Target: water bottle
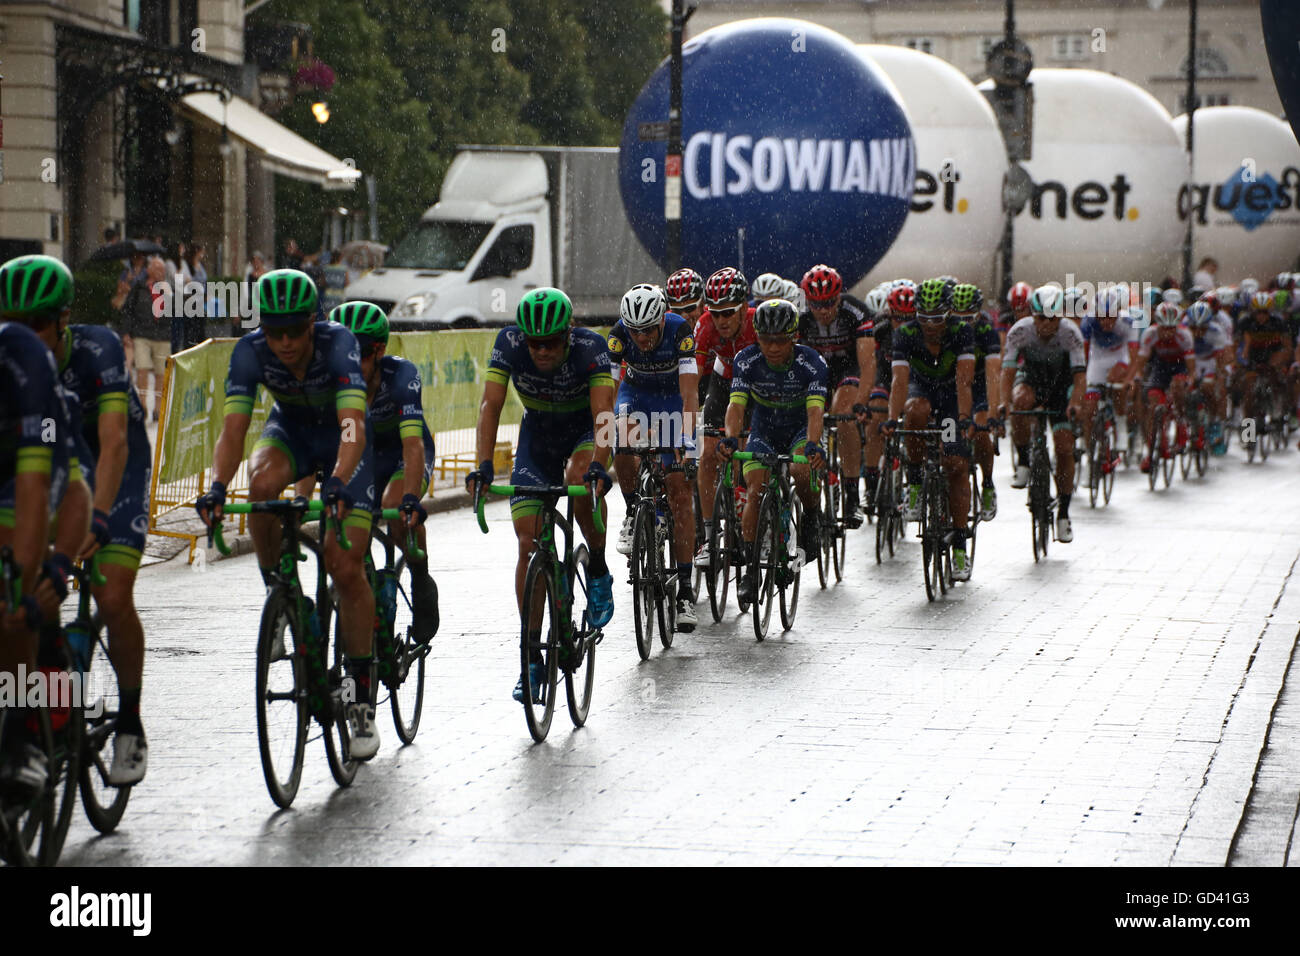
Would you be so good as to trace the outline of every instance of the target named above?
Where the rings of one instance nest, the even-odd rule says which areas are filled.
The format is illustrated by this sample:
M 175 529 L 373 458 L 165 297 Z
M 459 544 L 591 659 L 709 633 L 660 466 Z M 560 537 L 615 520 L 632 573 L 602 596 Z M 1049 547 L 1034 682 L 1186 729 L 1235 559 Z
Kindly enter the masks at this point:
M 381 577 L 379 591 L 381 609 L 390 635 L 395 622 L 396 608 L 397 580 L 394 572 L 385 570 L 380 572 Z
M 65 627 L 65 638 L 70 654 L 73 671 L 85 672 L 89 670 L 91 647 L 91 634 L 74 622 Z

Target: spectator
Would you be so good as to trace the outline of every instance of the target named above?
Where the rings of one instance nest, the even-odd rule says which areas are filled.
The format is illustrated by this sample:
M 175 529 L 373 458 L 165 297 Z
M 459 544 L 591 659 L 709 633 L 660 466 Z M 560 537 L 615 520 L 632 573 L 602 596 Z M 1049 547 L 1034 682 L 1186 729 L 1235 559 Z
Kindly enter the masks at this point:
M 186 315 L 183 347 L 189 347 L 203 341 L 207 336 L 205 317 L 207 313 L 207 275 L 204 263 L 206 252 L 202 243 L 188 243 L 183 258 L 186 273 L 188 277 L 186 288 L 186 298 L 195 297 L 204 304 L 203 314 L 198 316 Z
M 295 239 L 290 238 L 285 241 L 284 253 L 281 258 L 281 263 L 280 268 L 285 268 L 302 269 L 304 256 Z
M 191 243 L 186 249 L 184 256 L 185 263 L 189 279 L 201 286 L 206 286 L 207 276 L 205 265 L 206 249 L 202 243 Z
M 163 303 L 154 304 L 164 293 L 154 290 L 154 286 L 166 282 L 166 266 L 162 259 L 154 257 L 147 261 L 143 253 L 133 253 L 130 265 L 119 280 L 119 295 L 114 298 L 115 305 L 120 299 L 121 331 L 124 346 L 137 372 L 138 390 L 147 407 L 147 396 L 152 391 L 154 398 L 153 421 L 158 419 L 158 406 L 170 343 L 164 339 L 164 324 L 154 313 L 163 311 Z M 149 375 L 151 371 L 155 374 L 154 388 L 149 388 Z
M 109 226 L 104 231 L 104 245 L 110 245 L 118 241 L 119 237 L 119 233 L 115 227 Z
M 269 271 L 266 264 L 265 258 L 260 251 L 253 251 L 250 256 L 248 263 L 244 271 L 243 278 L 245 282 L 254 283 L 264 274 Z
M 1206 289 L 1213 289 L 1218 285 L 1217 278 L 1218 263 L 1213 257 L 1205 257 L 1200 264 L 1193 280 L 1193 285 Z

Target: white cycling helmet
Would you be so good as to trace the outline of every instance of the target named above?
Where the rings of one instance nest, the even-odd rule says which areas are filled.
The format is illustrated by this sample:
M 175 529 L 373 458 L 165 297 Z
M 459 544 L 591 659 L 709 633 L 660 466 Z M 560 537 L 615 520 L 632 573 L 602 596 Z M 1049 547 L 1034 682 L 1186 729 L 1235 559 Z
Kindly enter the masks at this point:
M 792 280 L 783 280 L 784 286 L 784 290 L 780 297 L 791 303 L 799 311 L 805 311 L 805 301 L 803 292 L 799 285 Z
M 752 294 L 758 301 L 764 301 L 773 298 L 784 298 L 787 290 L 786 280 L 774 273 L 769 273 L 760 274 L 754 281 L 751 287 Z
M 865 297 L 864 302 L 869 313 L 874 316 L 878 316 L 884 313 L 888 308 L 888 290 L 879 286 L 870 291 Z
M 1182 290 L 1175 288 L 1170 288 L 1163 291 L 1162 296 L 1163 303 L 1177 306 L 1181 304 L 1183 297 Z
M 620 316 L 626 328 L 633 329 L 647 329 L 659 324 L 664 317 L 667 306 L 665 294 L 659 286 L 648 284 L 639 284 L 628 290 L 623 296 L 620 306 Z
M 1245 278 L 1240 283 L 1240 291 L 1244 299 L 1249 300 L 1253 295 L 1259 291 L 1259 281 L 1253 278 Z

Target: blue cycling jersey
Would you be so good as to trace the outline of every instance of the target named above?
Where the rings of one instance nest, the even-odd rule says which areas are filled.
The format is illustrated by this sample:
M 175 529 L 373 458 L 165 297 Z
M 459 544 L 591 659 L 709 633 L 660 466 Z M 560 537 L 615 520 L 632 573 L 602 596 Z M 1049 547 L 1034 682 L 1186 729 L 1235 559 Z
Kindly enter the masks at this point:
M 757 345 L 748 347 L 737 354 L 733 367 L 730 398 L 731 403 L 747 406 L 752 399 L 754 404 L 751 433 L 803 424 L 807 421 L 806 410 L 813 407 L 824 408 L 827 400 L 829 374 L 827 364 L 813 348 L 795 344 L 790 362 L 782 368 L 774 368 L 767 361 Z
M 500 331 L 494 343 L 486 378 L 502 385 L 512 381 L 525 409 L 523 425 L 532 428 L 563 424 L 576 417 L 591 420 L 589 390 L 597 386 L 613 386 L 608 348 L 605 339 L 590 329 L 572 328 L 566 357 L 554 372 L 542 373 L 532 360 L 524 333 L 519 328 L 505 328 Z
M 1092 349 L 1108 352 L 1116 351 L 1138 342 L 1138 336 L 1129 316 L 1124 315 L 1117 318 L 1112 330 L 1108 332 L 1101 327 L 1100 320 L 1096 316 L 1088 315 L 1080 321 L 1079 327 L 1085 341 L 1089 343 Z
M 62 384 L 74 395 L 79 406 L 86 445 L 97 460 L 99 452 L 98 418 L 101 413 L 121 412 L 127 416 L 128 469 L 142 462 L 147 469 L 151 455 L 144 410 L 127 371 L 123 347 L 116 333 L 104 326 L 90 325 L 71 325 L 64 332 L 65 357 L 58 367 Z
M 19 323 L 0 323 L 0 525 L 12 526 L 17 474 L 39 473 L 50 476 L 50 512 L 56 509 L 69 481 L 80 479 L 77 428 L 57 379 L 57 372 L 52 354 L 41 339 L 30 329 Z
M 385 355 L 380 362 L 380 382 L 369 411 L 375 433 L 376 453 L 382 454 L 396 449 L 400 453 L 402 441 L 409 437 L 420 437 L 429 452 L 433 450 L 433 438 L 424 417 L 422 402 L 422 383 L 418 369 L 413 362 L 395 355 Z
M 240 339 L 232 353 L 225 391 L 224 414 L 251 414 L 259 384 L 265 386 L 272 395 L 285 423 L 291 426 L 338 428 L 337 412 L 348 409 L 366 412 L 366 385 L 361 371 L 359 346 L 351 331 L 338 323 L 318 322 L 314 324 L 313 355 L 301 380 L 271 353 L 264 331 L 260 329 Z
M 626 363 L 625 381 L 639 390 L 679 395 L 679 373 L 697 374 L 693 325 L 679 315 L 671 312 L 666 315 L 658 342 L 652 349 L 643 351 L 621 320 L 611 329 L 607 342 L 612 364 Z

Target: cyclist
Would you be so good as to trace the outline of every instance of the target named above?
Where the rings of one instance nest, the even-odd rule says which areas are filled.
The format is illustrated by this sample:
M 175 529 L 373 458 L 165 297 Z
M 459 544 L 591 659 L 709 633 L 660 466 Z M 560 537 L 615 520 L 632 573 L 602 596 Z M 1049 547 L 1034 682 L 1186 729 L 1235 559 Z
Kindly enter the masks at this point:
M 21 603 L 9 607 L 9 595 L 0 595 L 0 672 L 16 687 L 20 667 L 32 675 L 47 662 L 60 604 L 66 596 L 72 561 L 89 528 L 91 497 L 80 472 L 80 460 L 86 456 L 72 399 L 59 386 L 54 358 L 37 332 L 67 316 L 73 293 L 71 276 L 60 262 L 56 271 L 30 260 L 47 257 L 23 257 L 0 266 L 0 426 L 0 546 L 12 548 Z M 25 693 L 16 704 L 0 707 L 0 790 L 21 798 L 33 796 L 47 784 L 47 768 L 43 752 L 36 745 L 24 704 Z M 50 552 L 51 517 L 57 513 L 57 529 Z
M 1161 302 L 1154 310 L 1155 325 L 1146 329 L 1141 336 L 1138 353 L 1127 380 L 1132 384 L 1145 374 L 1140 405 L 1143 431 L 1150 449 L 1152 437 L 1151 407 L 1166 404 L 1166 391 L 1171 396 L 1175 413 L 1179 420 L 1177 443 L 1180 448 L 1186 439 L 1186 429 L 1182 419 L 1188 381 L 1195 376 L 1195 350 L 1192 334 L 1185 328 L 1180 328 L 1181 309 L 1171 302 Z M 1158 465 L 1151 461 L 1149 453 L 1144 453 L 1140 468 L 1145 473 Z
M 1222 422 L 1226 414 L 1226 369 L 1231 350 L 1231 339 L 1216 321 L 1214 309 L 1210 303 L 1203 299 L 1192 304 L 1187 310 L 1184 321 L 1192 335 L 1195 355 L 1195 364 L 1192 389 L 1200 391 L 1210 411 L 1211 422 L 1208 431 L 1207 440 L 1218 449 L 1223 438 Z
M 34 323 L 32 327 L 55 357 L 62 385 L 76 410 L 73 419 L 81 422 L 80 470 L 94 492 L 91 528 L 79 544 L 78 555 L 88 558 L 98 550 L 103 585 L 92 585 L 92 593 L 108 634 L 110 658 L 117 672 L 120 700 L 109 783 L 117 787 L 141 781 L 147 768 L 147 746 L 139 712 L 144 662 L 144 634 L 132 595 L 147 533 L 151 455 L 144 411 L 127 372 L 124 350 L 116 333 L 101 325 L 68 325 L 74 280 L 65 265 L 53 257 L 28 255 L 5 265 L 13 280 L 66 291 L 68 305 L 57 312 L 52 321 Z M 12 303 L 15 313 L 24 311 Z
M 1128 381 L 1129 367 L 1138 350 L 1139 338 L 1135 321 L 1146 322 L 1141 311 L 1122 305 L 1122 295 L 1110 295 L 1091 315 L 1087 315 L 1078 323 L 1084 340 L 1086 366 L 1085 379 L 1088 384 L 1081 411 L 1083 435 L 1086 447 L 1090 447 L 1094 419 L 1105 383 L 1124 384 Z M 1117 394 L 1114 402 L 1117 424 L 1117 448 L 1112 451 L 1118 457 L 1118 449 L 1126 446 L 1127 420 L 1126 413 L 1131 390 L 1126 388 Z M 1114 467 L 1112 463 L 1105 463 L 1102 467 Z
M 1285 318 L 1273 312 L 1274 294 L 1269 292 L 1257 292 L 1252 296 L 1247 313 L 1238 323 L 1238 331 L 1241 341 L 1242 376 L 1240 381 L 1243 411 L 1245 418 L 1253 418 L 1262 410 L 1255 408 L 1254 393 L 1256 379 L 1262 372 L 1274 393 L 1283 394 L 1293 351 L 1289 326 Z
M 974 339 L 975 355 L 974 377 L 972 387 L 972 407 L 976 424 L 983 428 L 989 425 L 990 409 L 1000 406 L 999 392 L 1001 363 L 1001 340 L 991 320 L 983 311 L 983 296 L 981 290 L 973 284 L 957 284 L 951 294 L 952 315 L 970 325 Z M 981 520 L 991 520 L 997 514 L 997 495 L 993 478 L 994 448 L 990 431 L 975 432 L 973 443 L 974 464 L 982 471 L 981 494 Z
M 497 335 L 489 363 L 477 427 L 478 467 L 466 476 L 466 488 L 474 495 L 494 479 L 492 455 L 509 382 L 513 383 L 525 408 L 510 483 L 527 485 L 598 484 L 601 496 L 612 486 L 606 469 L 613 443 L 613 383 L 607 341 L 593 330 L 572 327 L 573 307 L 567 295 L 557 288 L 544 287 L 527 292 L 518 305 L 515 326 L 502 329 Z M 574 514 L 590 550 L 588 607 L 591 625 L 601 628 L 613 618 L 612 578 L 605 558 L 605 535 L 595 530 L 592 498 L 582 497 L 574 501 Z M 527 565 L 541 530 L 541 499 L 519 495 L 511 497 L 511 513 L 519 546 L 515 579 L 517 603 L 522 613 L 522 595 Z M 530 694 L 537 701 L 545 675 L 539 652 L 530 669 Z M 522 676 L 513 697 L 523 701 Z
M 1006 307 L 999 312 L 998 321 L 995 326 L 998 332 L 1004 348 L 1007 334 L 1012 326 L 1017 322 L 1030 315 L 1030 300 L 1034 290 L 1029 283 L 1021 281 L 1014 284 L 1008 291 Z
M 694 269 L 685 268 L 677 271 L 668 276 L 664 288 L 668 310 L 682 316 L 692 325 L 697 343 L 701 332 L 700 323 L 705 314 L 704 297 L 704 280 Z M 698 390 L 698 403 L 703 406 L 710 378 L 710 369 L 702 367 L 699 369 Z
M 658 286 L 640 283 L 624 294 L 620 306 L 620 317 L 607 338 L 612 366 L 621 360 L 626 366 L 615 405 L 620 445 L 646 444 L 680 449 L 679 454 L 695 455 L 695 422 L 698 414 L 695 348 L 692 325 L 680 315 L 668 312 L 664 293 Z M 693 495 L 685 473 L 672 472 L 666 478 L 668 499 L 676 527 L 683 530 L 673 543 L 678 579 L 676 629 L 690 633 L 697 623 L 692 585 L 694 541 Z M 615 458 L 615 473 L 624 497 L 627 512 L 616 548 L 622 554 L 630 554 L 638 462 L 636 456 L 620 455 Z M 654 425 L 648 435 L 645 426 L 631 420 L 637 417 Z
M 1004 403 L 998 415 L 1005 417 L 1006 397 L 1010 396 L 1012 406 L 1018 410 L 1030 410 L 1040 406 L 1048 411 L 1056 457 L 1056 481 L 1058 505 L 1056 537 L 1065 544 L 1073 540 L 1069 511 L 1075 468 L 1073 435 L 1070 420 L 1078 417 L 1085 394 L 1085 351 L 1083 338 L 1077 323 L 1064 316 L 1064 297 L 1060 287 L 1045 285 L 1034 291 L 1029 302 L 1031 316 L 1018 321 L 1008 333 L 1003 355 L 1001 393 Z M 1015 417 L 1011 423 L 1011 439 L 1018 455 L 1012 488 L 1025 488 L 1030 480 L 1029 453 L 1030 426 L 1027 418 Z
M 424 524 L 427 517 L 420 500 L 427 490 L 435 460 L 435 443 L 423 414 L 421 377 L 413 361 L 387 353 L 390 329 L 386 315 L 379 306 L 360 300 L 337 305 L 326 317 L 351 331 L 359 344 L 361 371 L 366 383 L 373 447 L 375 487 L 382 508 L 401 508 L 403 521 L 390 523 L 391 538 L 402 546 L 412 574 L 412 634 L 421 644 L 430 640 L 438 628 L 438 599 L 436 586 L 429 572 Z M 417 557 L 405 550 L 406 530 L 414 530 L 422 557 Z
M 828 367 L 816 351 L 795 341 L 800 318 L 792 304 L 780 298 L 762 302 L 753 316 L 758 343 L 741 351 L 735 358 L 730 402 L 726 414 L 726 437 L 718 443 L 717 454 L 725 463 L 738 448 L 746 407 L 754 403 L 747 450 L 758 455 L 804 454 L 810 464 L 790 466 L 790 474 L 805 511 L 798 545 L 807 560 L 818 548 L 817 505 L 810 486 L 810 466 L 820 468 L 826 464 L 824 451 L 819 444 L 828 388 Z M 769 470 L 758 462 L 750 461 L 742 468 L 748 492 L 741 522 L 741 537 L 749 548 L 756 538 L 760 498 Z M 756 599 L 758 582 L 753 564 L 747 565 L 737 591 L 749 603 Z
M 347 704 L 345 714 L 351 729 L 350 759 L 368 760 L 378 751 L 379 737 L 375 724 L 375 688 L 372 674 L 374 599 L 364 573 L 363 556 L 368 553 L 374 490 L 374 449 L 368 433 L 366 413 L 367 384 L 361 369 L 358 343 L 351 331 L 339 324 L 316 320 L 319 300 L 314 282 L 299 270 L 283 269 L 266 273 L 256 283 L 260 327 L 239 340 L 233 349 L 226 381 L 223 426 L 214 451 L 212 485 L 196 502 L 196 509 L 206 524 L 220 517 L 228 485 L 243 457 L 244 444 L 259 386 L 266 388 L 276 400 L 249 460 L 249 501 L 267 501 L 279 498 L 286 486 L 323 470 L 331 473 L 320 489 L 327 515 L 340 523 L 351 549 L 340 548 L 332 521 L 325 533 L 325 564 L 338 592 L 339 631 L 345 650 L 347 673 L 356 686 L 356 700 Z M 249 525 L 262 579 L 270 587 L 277 575 L 281 528 L 274 515 L 250 515 Z
M 871 336 L 873 324 L 863 301 L 843 291 L 843 280 L 836 269 L 820 263 L 807 271 L 800 283 L 808 309 L 799 315 L 798 336 L 801 343 L 814 349 L 826 363 L 829 373 L 830 413 L 840 415 L 864 412 L 871 383 L 868 379 L 864 388 L 859 368 L 868 363 L 874 353 L 874 343 Z M 838 444 L 844 519 L 847 528 L 859 528 L 863 522 L 858 495 L 862 448 L 857 428 L 847 428 L 840 431 Z
M 753 282 L 750 289 L 751 295 L 749 306 L 754 307 L 771 298 L 785 298 L 786 288 L 786 280 L 774 273 L 768 272 L 759 275 Z
M 712 273 L 704 287 L 704 299 L 709 307 L 696 327 L 695 344 L 697 366 L 701 377 L 709 373 L 709 383 L 701 415 L 703 426 L 711 428 L 724 428 L 733 377 L 733 362 L 739 352 L 757 342 L 753 325 L 754 309 L 748 307 L 748 284 L 740 270 L 727 267 Z M 704 539 L 695 557 L 696 567 L 707 568 L 710 559 L 708 543 L 712 532 L 714 500 L 718 478 L 717 437 L 704 436 L 701 441 L 701 453 L 697 478 L 702 518 L 705 528 Z
M 878 426 L 885 420 L 887 412 L 890 340 L 893 328 L 897 321 L 890 309 L 891 282 L 883 282 L 871 290 L 863 301 L 872 322 L 872 340 L 867 348 L 868 355 L 860 370 L 860 380 L 870 386 L 865 409 L 858 405 L 855 409 L 864 428 L 863 472 L 865 481 L 864 500 L 861 507 L 864 512 L 871 513 L 874 509 L 874 500 L 883 448 Z
M 943 467 L 947 476 L 950 512 L 954 527 L 952 568 L 954 580 L 969 581 L 971 573 L 965 544 L 970 504 L 969 462 L 971 454 L 968 438 L 971 421 L 976 350 L 972 325 L 950 315 L 952 289 L 944 278 L 930 278 L 919 284 L 915 297 L 917 319 L 903 324 L 893 335 L 892 376 L 889 400 L 889 419 L 882 428 L 887 435 L 897 428 L 900 418 L 907 429 L 926 429 L 933 421 L 950 433 L 943 443 Z M 920 519 L 923 458 L 923 442 L 911 437 L 904 443 L 908 486 L 904 520 Z

